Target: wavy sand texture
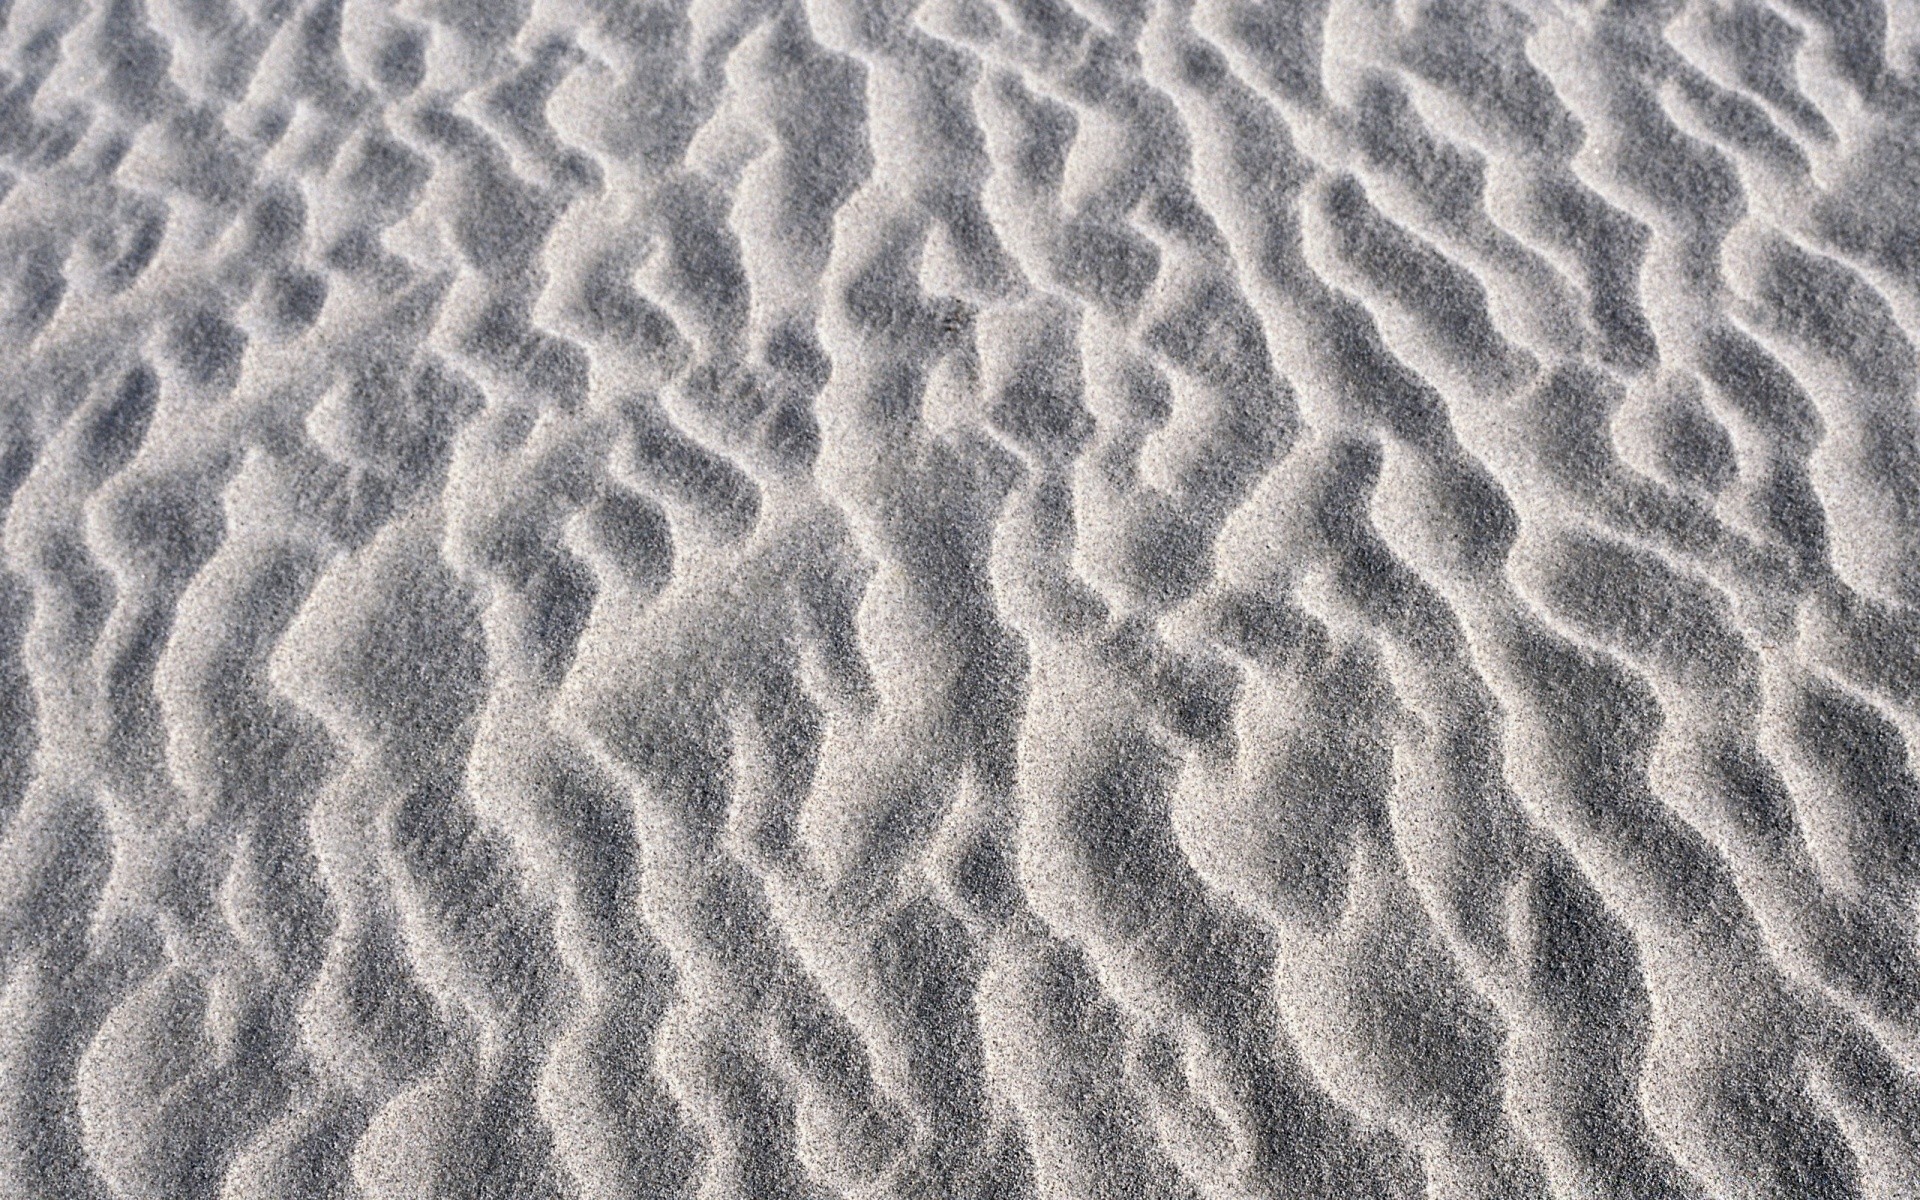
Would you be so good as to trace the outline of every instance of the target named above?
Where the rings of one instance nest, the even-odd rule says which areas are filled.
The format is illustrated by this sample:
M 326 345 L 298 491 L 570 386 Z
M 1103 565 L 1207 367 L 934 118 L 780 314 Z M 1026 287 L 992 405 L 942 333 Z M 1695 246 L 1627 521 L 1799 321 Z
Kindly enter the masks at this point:
M 1920 4 L 1870 0 L 0 0 L 0 1195 L 41 1200 L 392 1198 L 859 1200 L 1920 1197 Z

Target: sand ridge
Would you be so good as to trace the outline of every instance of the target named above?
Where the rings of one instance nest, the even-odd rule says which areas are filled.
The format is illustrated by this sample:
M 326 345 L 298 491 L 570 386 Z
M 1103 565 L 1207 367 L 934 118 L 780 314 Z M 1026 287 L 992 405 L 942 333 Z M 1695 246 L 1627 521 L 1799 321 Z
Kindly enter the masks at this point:
M 67 1200 L 308 1197 L 873 1199 L 1913 1197 L 1920 1186 L 1920 254 L 1920 12 L 1880 0 L 0 0 L 0 1195 Z

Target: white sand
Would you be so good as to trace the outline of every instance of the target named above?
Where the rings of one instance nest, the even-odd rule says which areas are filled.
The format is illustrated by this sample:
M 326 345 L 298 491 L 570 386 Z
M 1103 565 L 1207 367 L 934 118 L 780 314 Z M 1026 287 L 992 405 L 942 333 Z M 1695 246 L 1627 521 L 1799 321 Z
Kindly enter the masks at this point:
M 609 1198 L 1019 1200 L 1920 1197 L 1920 99 L 1920 2 L 1864 0 L 0 0 L 0 1197 L 42 1200 Z

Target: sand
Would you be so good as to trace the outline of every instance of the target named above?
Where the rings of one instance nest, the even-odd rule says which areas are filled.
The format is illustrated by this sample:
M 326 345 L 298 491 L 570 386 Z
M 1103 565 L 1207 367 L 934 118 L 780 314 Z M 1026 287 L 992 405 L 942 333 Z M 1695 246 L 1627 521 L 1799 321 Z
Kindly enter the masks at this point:
M 1873 0 L 0 0 L 0 1196 L 39 1200 L 525 1198 L 743 1200 L 1363 1200 L 1375 1197 L 1913 1200 L 1920 1182 L 1920 4 Z

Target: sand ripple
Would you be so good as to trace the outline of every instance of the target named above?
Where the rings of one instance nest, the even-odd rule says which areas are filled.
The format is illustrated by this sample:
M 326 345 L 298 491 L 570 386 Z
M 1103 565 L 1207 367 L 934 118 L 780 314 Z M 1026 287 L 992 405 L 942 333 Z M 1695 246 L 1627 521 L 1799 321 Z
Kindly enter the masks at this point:
M 1913 1198 L 1920 1189 L 1920 153 L 1920 22 L 1910 4 L 1805 0 L 918 0 L 0 0 L 0 1194 L 54 1200 L 351 1198 Z

